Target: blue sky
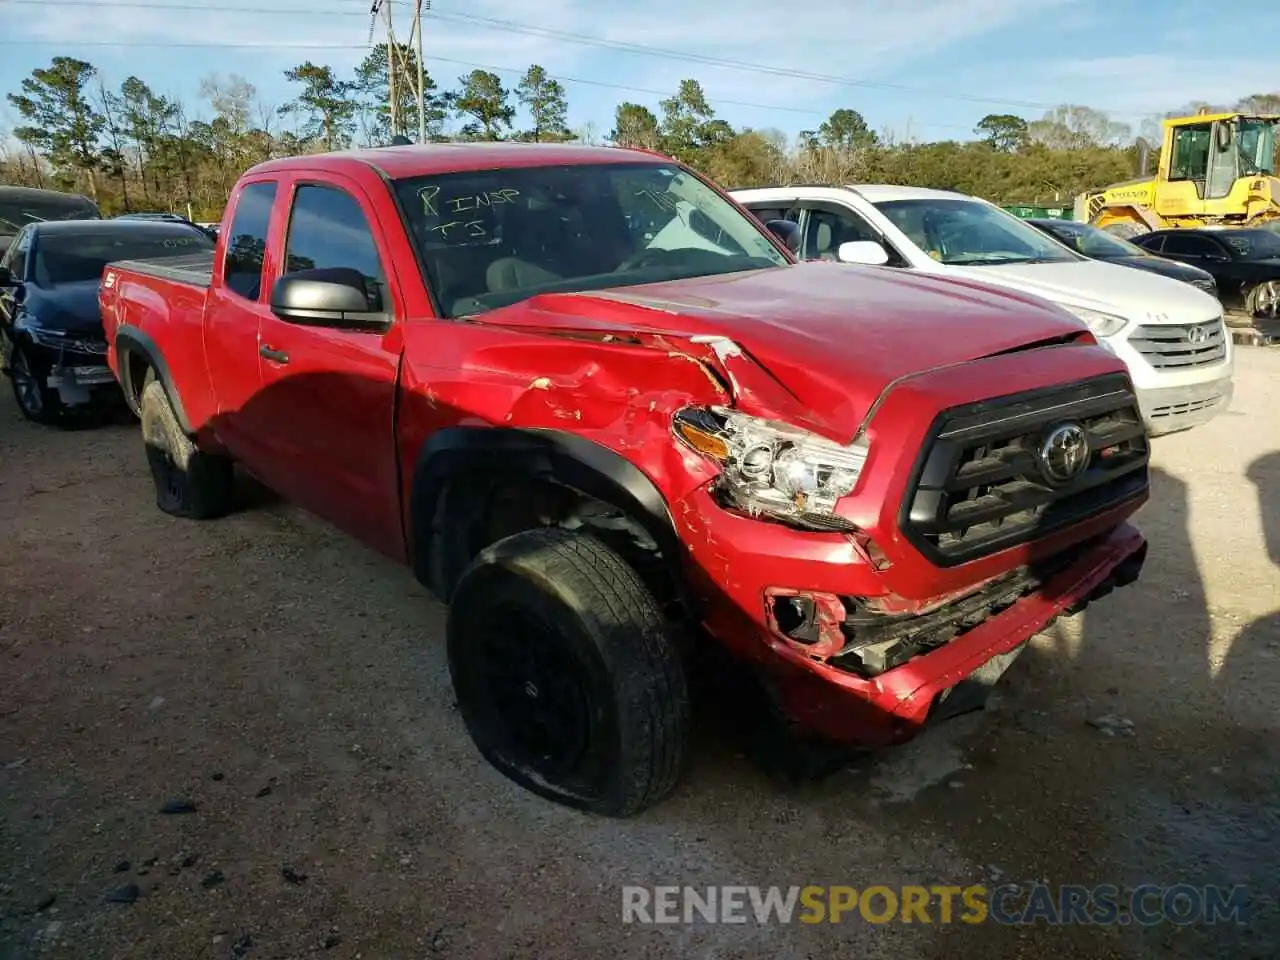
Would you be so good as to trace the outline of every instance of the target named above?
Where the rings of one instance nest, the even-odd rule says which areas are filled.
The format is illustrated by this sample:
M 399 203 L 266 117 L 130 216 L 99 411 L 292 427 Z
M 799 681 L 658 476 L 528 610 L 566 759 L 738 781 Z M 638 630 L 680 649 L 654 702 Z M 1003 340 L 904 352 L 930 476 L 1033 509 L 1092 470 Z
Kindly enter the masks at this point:
M 874 128 L 906 139 L 966 138 L 983 114 L 1009 112 L 1035 120 L 1051 105 L 1072 101 L 1107 110 L 1117 119 L 1133 122 L 1195 100 L 1232 101 L 1246 94 L 1280 89 L 1277 61 L 1241 44 L 1240 24 L 1247 24 L 1249 37 L 1280 36 L 1280 5 L 1229 0 L 981 0 L 835 0 L 797 5 L 769 0 L 539 0 L 521 5 L 495 0 L 433 0 L 424 36 L 426 67 L 443 87 L 476 66 L 495 68 L 511 88 L 528 64 L 537 62 L 565 82 L 573 127 L 592 122 L 599 137 L 610 131 L 615 103 L 629 99 L 652 107 L 684 77 L 698 78 L 719 115 L 737 126 L 780 129 L 789 135 L 817 126 L 834 108 L 857 108 Z M 293 96 L 282 71 L 307 59 L 330 64 L 346 75 L 364 54 L 369 32 L 369 0 L 158 0 L 0 0 L 6 34 L 0 59 L 0 91 L 16 92 L 23 77 L 58 54 L 93 62 L 111 87 L 135 73 L 160 92 L 180 96 L 201 116 L 197 92 L 202 76 L 238 74 L 255 83 L 265 104 L 278 106 Z M 753 70 L 566 40 L 565 33 L 766 68 Z M 409 0 L 397 0 L 398 32 L 407 36 Z M 6 102 L 0 105 L 0 131 L 18 120 Z

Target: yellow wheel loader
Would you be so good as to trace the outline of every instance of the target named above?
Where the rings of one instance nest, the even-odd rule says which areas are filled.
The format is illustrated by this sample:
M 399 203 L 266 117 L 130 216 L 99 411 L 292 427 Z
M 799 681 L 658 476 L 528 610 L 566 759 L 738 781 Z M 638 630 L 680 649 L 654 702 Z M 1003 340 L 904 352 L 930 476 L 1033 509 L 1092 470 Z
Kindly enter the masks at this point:
M 1280 231 L 1280 178 L 1277 174 L 1277 142 L 1280 137 L 1280 115 L 1251 116 L 1239 113 L 1202 114 L 1163 121 L 1163 139 L 1156 176 L 1145 175 L 1150 147 L 1139 140 L 1139 165 L 1145 176 L 1080 195 L 1074 202 L 1075 220 L 1086 222 L 1126 239 L 1157 229 L 1208 227 L 1266 227 Z

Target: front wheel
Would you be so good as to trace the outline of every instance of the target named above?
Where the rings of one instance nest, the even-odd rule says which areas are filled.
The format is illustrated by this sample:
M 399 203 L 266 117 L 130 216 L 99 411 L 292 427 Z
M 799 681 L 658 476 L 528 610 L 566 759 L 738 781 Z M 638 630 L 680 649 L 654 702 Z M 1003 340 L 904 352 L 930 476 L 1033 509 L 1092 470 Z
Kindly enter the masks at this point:
M 59 422 L 64 410 L 58 393 L 45 385 L 36 364 L 31 358 L 27 349 L 20 343 L 14 343 L 9 366 L 9 374 L 15 399 L 21 413 L 27 420 L 44 425 L 51 425 Z
M 451 600 L 447 645 L 450 672 L 461 715 L 481 754 L 505 776 L 533 792 L 564 805 L 612 817 L 632 817 L 672 792 L 684 764 L 691 704 L 683 664 L 653 595 L 623 558 L 592 537 L 553 527 L 514 534 L 484 549 L 464 573 Z
M 1246 310 L 1250 317 L 1272 320 L 1280 319 L 1280 281 L 1269 281 L 1257 285 L 1250 290 L 1246 302 Z

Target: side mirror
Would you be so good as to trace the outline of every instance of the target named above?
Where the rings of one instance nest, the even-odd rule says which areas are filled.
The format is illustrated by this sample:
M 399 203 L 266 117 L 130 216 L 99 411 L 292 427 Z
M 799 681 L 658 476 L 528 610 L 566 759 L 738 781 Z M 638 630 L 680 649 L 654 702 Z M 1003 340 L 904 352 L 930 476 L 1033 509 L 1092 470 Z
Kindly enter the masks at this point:
M 16 286 L 16 282 L 12 275 L 10 268 L 6 266 L 0 266 L 0 288 L 3 288 Z
M 345 268 L 325 268 L 299 271 L 280 277 L 273 286 L 270 304 L 271 310 L 280 319 L 301 325 L 322 326 L 351 329 L 384 330 L 389 324 L 387 314 L 370 308 L 363 276 L 357 271 Z
M 801 232 L 798 224 L 788 220 L 769 220 L 765 225 L 770 232 L 783 243 L 788 250 L 793 253 L 798 253 L 800 246 Z
M 887 264 L 889 260 L 888 253 L 880 243 L 873 241 L 854 241 L 840 244 L 837 250 L 837 259 L 841 262 L 846 263 L 879 266 Z

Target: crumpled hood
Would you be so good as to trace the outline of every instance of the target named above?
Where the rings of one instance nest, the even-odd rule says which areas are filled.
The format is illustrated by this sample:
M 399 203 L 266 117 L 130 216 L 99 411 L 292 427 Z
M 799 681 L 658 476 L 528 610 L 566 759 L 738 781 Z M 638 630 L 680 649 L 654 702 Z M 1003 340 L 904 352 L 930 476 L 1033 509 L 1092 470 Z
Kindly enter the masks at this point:
M 849 441 L 879 396 L 899 378 L 1085 332 L 1077 319 L 1035 298 L 985 286 L 894 269 L 816 262 L 779 268 L 569 294 L 542 294 L 505 308 L 471 317 L 474 322 L 546 329 L 662 335 L 671 350 L 699 354 L 707 349 L 688 343 L 694 337 L 731 339 L 780 383 L 835 438 Z
M 1214 297 L 1182 281 L 1097 260 L 1075 262 L 1015 264 L 952 268 L 947 275 L 1008 287 L 1043 297 L 1054 302 L 1071 304 L 1124 317 L 1135 322 L 1198 323 L 1221 316 L 1223 307 Z
M 103 329 L 98 299 L 99 280 L 61 284 L 52 288 L 28 287 L 29 297 L 27 311 L 39 326 L 45 329 L 65 331 L 78 334 L 101 334 Z

